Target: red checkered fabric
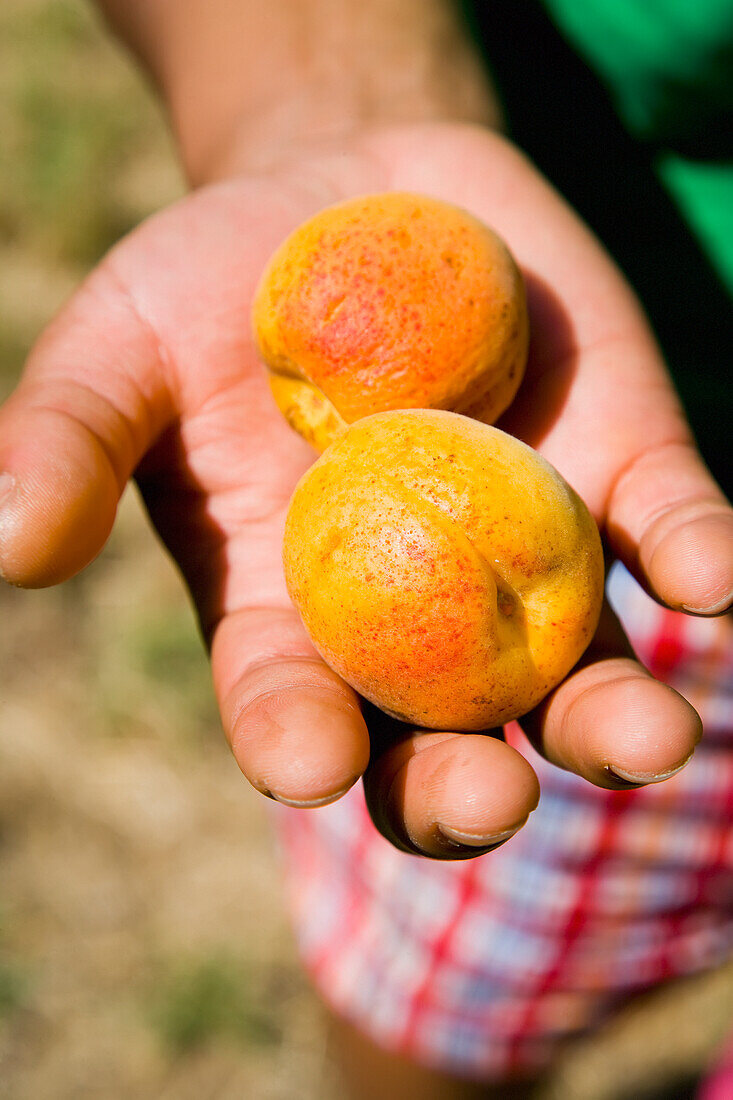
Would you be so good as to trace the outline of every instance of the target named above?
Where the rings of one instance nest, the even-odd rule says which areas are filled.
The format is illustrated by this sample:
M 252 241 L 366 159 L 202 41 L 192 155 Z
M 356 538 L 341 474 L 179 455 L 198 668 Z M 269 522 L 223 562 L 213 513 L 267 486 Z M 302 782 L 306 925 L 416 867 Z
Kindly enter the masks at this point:
M 626 997 L 670 978 L 714 966 L 730 953 L 733 935 L 733 617 L 707 621 L 669 612 L 651 601 L 625 571 L 616 568 L 609 585 L 611 598 L 643 662 L 687 697 L 701 712 L 707 733 L 691 764 L 670 781 L 630 792 L 605 792 L 540 760 L 514 726 L 507 737 L 526 752 L 541 779 L 543 798 L 526 827 L 499 851 L 464 863 L 433 862 L 397 852 L 373 829 L 359 788 L 332 806 L 316 811 L 283 811 L 279 817 L 295 926 L 304 962 L 326 1001 L 383 1046 L 449 1071 L 487 1079 L 547 1065 L 561 1043 L 593 1027 Z
M 733 1041 L 731 1041 L 720 1060 L 714 1067 L 706 1079 L 702 1084 L 697 1094 L 697 1100 L 730 1100 L 733 1096 Z

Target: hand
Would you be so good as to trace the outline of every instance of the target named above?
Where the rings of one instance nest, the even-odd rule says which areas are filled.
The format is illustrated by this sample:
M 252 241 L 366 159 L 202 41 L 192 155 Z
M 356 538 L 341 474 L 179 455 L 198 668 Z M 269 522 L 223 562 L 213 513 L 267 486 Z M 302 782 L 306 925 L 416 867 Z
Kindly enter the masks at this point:
M 153 521 L 188 582 L 210 651 L 224 726 L 239 764 L 255 787 L 290 805 L 318 805 L 338 798 L 367 767 L 370 741 L 358 698 L 317 658 L 286 595 L 279 548 L 287 502 L 296 480 L 315 456 L 287 427 L 274 406 L 250 336 L 250 305 L 256 282 L 271 251 L 295 225 L 326 204 L 356 193 L 394 188 L 423 191 L 465 206 L 502 233 L 528 275 L 533 346 L 527 379 L 503 426 L 539 448 L 583 496 L 604 530 L 609 545 L 662 601 L 706 615 L 722 611 L 732 600 L 731 512 L 695 452 L 688 429 L 644 320 L 630 292 L 592 237 L 517 151 L 499 137 L 473 127 L 425 126 L 377 132 L 336 153 L 322 152 L 256 178 L 236 176 L 202 190 L 146 223 L 112 252 L 36 344 L 18 389 L 0 412 L 0 471 L 9 475 L 0 504 L 0 567 L 9 581 L 23 585 L 53 584 L 73 574 L 96 555 L 110 531 L 119 494 L 134 473 Z M 474 854 L 521 825 L 538 800 L 537 780 L 523 756 L 498 739 L 480 735 L 404 732 L 399 740 L 389 737 L 367 773 L 368 800 L 380 829 L 402 847 L 445 858 Z M 612 624 L 587 659 L 524 724 L 537 746 L 552 761 L 604 787 L 616 784 L 608 770 L 650 780 L 683 764 L 700 736 L 699 718 L 680 695 L 648 678 Z M 450 844 L 450 832 L 469 838 L 461 848 Z

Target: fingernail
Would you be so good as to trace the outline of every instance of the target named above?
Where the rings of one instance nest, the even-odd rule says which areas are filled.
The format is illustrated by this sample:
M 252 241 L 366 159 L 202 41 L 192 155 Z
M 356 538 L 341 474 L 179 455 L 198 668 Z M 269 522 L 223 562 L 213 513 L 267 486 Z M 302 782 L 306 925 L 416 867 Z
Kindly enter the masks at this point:
M 635 787 L 662 782 L 670 778 L 679 772 L 688 764 L 692 757 L 693 753 L 690 753 L 686 759 L 679 765 L 672 769 L 666 772 L 648 775 L 635 775 L 615 766 L 608 766 L 604 769 L 613 779 L 622 783 Z
M 733 589 L 723 598 L 712 605 L 703 608 L 686 605 L 682 605 L 684 611 L 693 614 L 704 616 L 714 616 L 726 610 L 733 602 Z
M 491 848 L 503 843 L 518 832 L 525 823 L 524 820 L 520 825 L 496 834 L 488 835 L 463 832 L 447 825 L 439 824 L 438 830 L 447 842 L 462 848 Z
M 341 789 L 331 794 L 316 799 L 306 800 L 300 800 L 288 799 L 274 792 L 268 792 L 275 800 L 288 807 L 300 809 L 306 809 L 315 808 L 327 805 L 336 801 L 346 794 L 354 785 L 357 781 L 357 776 Z
M 4 503 L 5 499 L 10 495 L 15 487 L 16 483 L 14 476 L 8 473 L 0 473 L 0 507 Z

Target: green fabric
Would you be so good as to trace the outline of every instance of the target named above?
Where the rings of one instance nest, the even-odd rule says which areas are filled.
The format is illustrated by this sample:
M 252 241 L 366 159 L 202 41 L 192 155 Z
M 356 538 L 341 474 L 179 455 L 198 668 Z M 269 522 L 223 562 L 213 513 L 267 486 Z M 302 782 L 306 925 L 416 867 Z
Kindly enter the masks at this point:
M 729 164 L 695 163 L 673 154 L 667 154 L 658 159 L 658 174 L 677 204 L 684 214 L 715 268 L 733 295 L 733 166 Z
M 730 0 L 544 0 L 555 21 L 611 87 L 619 111 L 628 126 L 640 136 L 670 141 L 705 123 L 733 104 L 733 7 Z
M 733 294 L 733 148 L 723 148 L 724 130 L 733 110 L 733 5 L 730 0 L 543 0 L 553 20 L 604 81 L 628 130 L 656 150 L 657 174 L 706 251 L 712 263 Z

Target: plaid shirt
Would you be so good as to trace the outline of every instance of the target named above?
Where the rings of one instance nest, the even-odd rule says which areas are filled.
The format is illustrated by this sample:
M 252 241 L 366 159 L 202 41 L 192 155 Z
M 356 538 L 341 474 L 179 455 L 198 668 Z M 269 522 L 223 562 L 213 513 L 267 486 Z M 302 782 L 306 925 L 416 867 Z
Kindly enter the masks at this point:
M 625 997 L 669 978 L 711 967 L 725 959 L 733 940 L 733 619 L 696 619 L 663 609 L 647 597 L 624 570 L 614 569 L 608 591 L 642 662 L 691 701 L 701 713 L 707 734 L 689 766 L 668 782 L 628 792 L 606 792 L 547 764 L 529 746 L 516 725 L 507 729 L 507 739 L 527 754 L 543 785 L 540 805 L 520 833 L 495 853 L 458 863 L 431 862 L 395 851 L 373 828 L 359 787 L 335 805 L 316 811 L 287 811 L 278 813 L 297 937 L 305 963 L 326 1001 L 384 1047 L 453 1072 L 488 1078 L 547 1065 L 559 1043 L 592 1027 Z

